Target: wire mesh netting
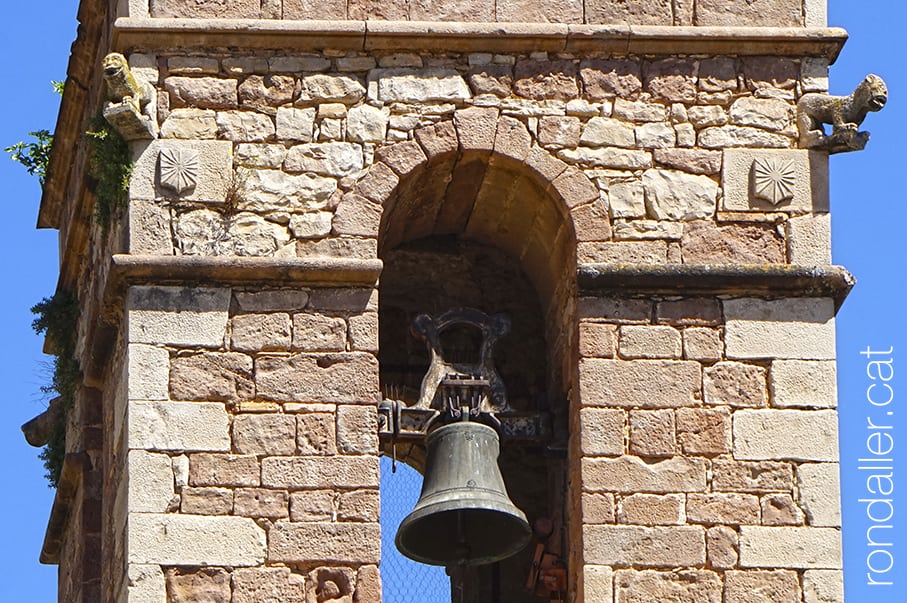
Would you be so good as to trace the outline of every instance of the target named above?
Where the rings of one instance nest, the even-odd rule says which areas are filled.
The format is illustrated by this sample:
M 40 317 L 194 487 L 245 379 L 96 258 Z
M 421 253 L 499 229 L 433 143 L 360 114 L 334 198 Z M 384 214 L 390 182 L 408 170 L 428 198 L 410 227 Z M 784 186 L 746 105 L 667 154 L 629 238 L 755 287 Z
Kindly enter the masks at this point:
M 380 489 L 382 546 L 381 555 L 381 567 L 383 603 L 451 603 L 450 582 L 443 568 L 417 563 L 405 557 L 395 548 L 394 539 L 401 522 L 412 510 L 419 497 L 422 479 L 420 474 L 404 463 L 397 463 L 396 473 L 392 473 L 392 460 L 382 456 Z

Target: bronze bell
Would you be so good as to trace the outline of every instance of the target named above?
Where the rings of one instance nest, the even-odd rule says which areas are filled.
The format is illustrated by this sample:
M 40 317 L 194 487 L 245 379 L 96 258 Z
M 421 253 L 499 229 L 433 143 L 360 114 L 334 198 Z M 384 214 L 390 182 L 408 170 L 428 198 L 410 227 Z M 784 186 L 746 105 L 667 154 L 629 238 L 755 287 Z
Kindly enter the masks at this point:
M 443 426 L 432 432 L 427 439 L 427 459 L 421 495 L 413 510 L 401 523 L 396 535 L 396 546 L 403 555 L 421 563 L 444 566 L 489 564 L 514 555 L 526 546 L 530 537 L 530 527 L 525 514 L 509 499 L 497 461 L 499 453 L 499 436 L 495 430 L 481 423 L 463 421 Z

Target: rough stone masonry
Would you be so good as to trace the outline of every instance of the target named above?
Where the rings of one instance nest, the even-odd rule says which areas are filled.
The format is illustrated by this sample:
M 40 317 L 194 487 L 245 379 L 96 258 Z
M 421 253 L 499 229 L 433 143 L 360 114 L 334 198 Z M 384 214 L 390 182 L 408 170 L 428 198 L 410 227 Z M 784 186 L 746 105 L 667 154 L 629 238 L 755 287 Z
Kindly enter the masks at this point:
M 501 570 L 499 601 L 755 603 L 842 603 L 834 315 L 853 282 L 846 270 L 831 265 L 827 152 L 798 148 L 797 101 L 803 94 L 827 92 L 827 69 L 847 35 L 826 25 L 824 0 L 668 0 L 344 1 L 84 0 L 38 225 L 59 229 L 63 254 L 60 287 L 79 295 L 78 353 L 84 384 L 68 419 L 67 456 L 42 558 L 59 566 L 61 602 L 379 603 L 381 599 L 378 404 L 398 357 L 407 359 L 403 333 L 383 332 L 399 313 L 423 300 L 512 304 L 539 318 L 533 335 L 543 343 L 537 383 L 526 387 L 527 407 L 553 416 L 556 459 L 538 457 L 533 474 L 513 477 L 515 498 L 541 500 L 554 535 L 536 537 L 567 569 L 566 591 L 541 598 L 525 592 L 529 554 Z M 124 54 L 134 77 L 155 89 L 155 123 L 132 133 L 129 199 L 107 228 L 95 221 L 82 124 L 108 102 L 99 65 L 110 51 Z M 450 252 L 450 237 L 471 249 L 493 248 L 537 294 L 526 301 L 502 270 L 491 295 L 466 295 L 483 262 Z M 392 277 L 395 264 L 412 253 L 434 258 L 443 270 L 422 270 L 427 283 Z M 469 602 L 493 601 L 486 577 L 479 575 Z

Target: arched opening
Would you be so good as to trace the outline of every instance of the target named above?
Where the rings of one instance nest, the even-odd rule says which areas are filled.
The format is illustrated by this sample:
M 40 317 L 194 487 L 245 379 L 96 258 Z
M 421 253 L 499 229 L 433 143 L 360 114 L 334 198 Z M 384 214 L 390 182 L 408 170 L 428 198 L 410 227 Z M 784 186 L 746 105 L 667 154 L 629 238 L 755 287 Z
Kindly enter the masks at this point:
M 430 362 L 426 346 L 409 331 L 417 314 L 436 316 L 454 308 L 475 308 L 488 314 L 507 313 L 512 325 L 511 332 L 499 340 L 494 351 L 495 366 L 506 386 L 509 405 L 515 411 L 543 414 L 552 426 L 541 440 L 502 439 L 499 463 L 511 499 L 540 530 L 523 552 L 501 562 L 474 568 L 451 568 L 451 600 L 457 603 L 523 603 L 550 600 L 527 591 L 527 581 L 538 544 L 566 561 L 565 490 L 566 486 L 567 390 L 571 375 L 565 374 L 574 335 L 572 325 L 575 265 L 575 234 L 567 203 L 551 188 L 550 175 L 543 175 L 518 160 L 488 148 L 464 149 L 462 142 L 458 148 L 436 153 L 401 175 L 398 185 L 381 199 L 383 210 L 379 232 L 379 254 L 384 263 L 379 289 L 380 376 L 383 394 L 411 406 L 418 400 L 420 384 Z M 446 352 L 461 358 L 474 358 L 481 335 L 466 327 L 447 332 L 441 342 Z M 422 471 L 426 453 L 423 443 L 408 441 L 394 446 L 397 458 Z M 521 123 L 504 117 L 497 125 L 499 133 L 505 120 L 508 128 L 526 129 Z M 385 441 L 385 455 L 393 452 Z

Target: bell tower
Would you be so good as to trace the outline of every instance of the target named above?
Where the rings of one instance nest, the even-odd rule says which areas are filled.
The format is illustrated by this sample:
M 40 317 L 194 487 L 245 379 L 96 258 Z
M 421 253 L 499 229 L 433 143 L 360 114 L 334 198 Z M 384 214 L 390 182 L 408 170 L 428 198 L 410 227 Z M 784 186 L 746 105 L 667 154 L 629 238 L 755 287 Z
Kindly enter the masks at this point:
M 846 41 L 846 31 L 827 27 L 824 0 L 348 0 L 119 0 L 83 0 L 38 225 L 59 230 L 62 258 L 59 290 L 78 301 L 73 352 L 82 376 L 72 407 L 59 414 L 67 437 L 41 561 L 60 565 L 59 600 L 71 602 L 138 603 L 204 600 L 231 602 L 379 603 L 382 581 L 406 579 L 381 571 L 379 457 L 389 453 L 428 473 L 426 454 L 443 448 L 464 459 L 466 442 L 488 437 L 519 528 L 490 521 L 489 540 L 505 539 L 517 552 L 491 564 L 451 566 L 464 603 L 703 601 L 731 603 L 843 603 L 833 320 L 854 279 L 831 261 L 827 155 L 866 147 L 860 123 L 888 100 L 884 81 L 870 74 L 849 98 L 828 96 L 828 69 Z M 124 143 L 103 155 L 83 132 L 99 128 Z M 470 426 L 442 446 L 438 433 L 464 412 Z M 125 168 L 128 180 L 109 182 L 90 157 Z M 434 545 L 432 533 L 421 533 L 418 546 Z

